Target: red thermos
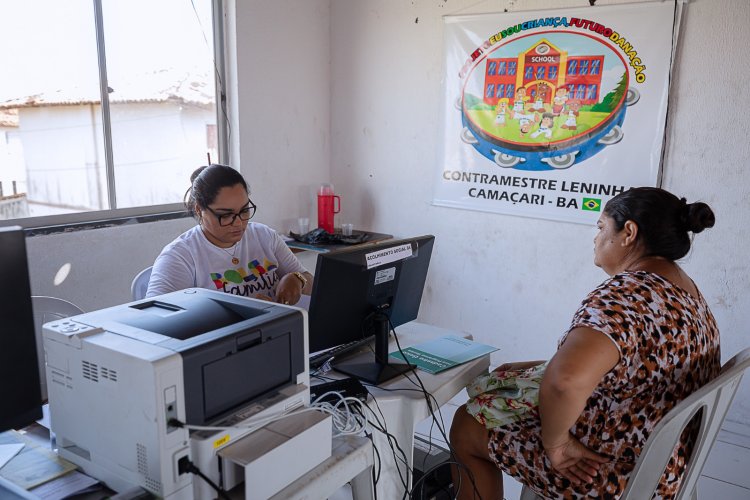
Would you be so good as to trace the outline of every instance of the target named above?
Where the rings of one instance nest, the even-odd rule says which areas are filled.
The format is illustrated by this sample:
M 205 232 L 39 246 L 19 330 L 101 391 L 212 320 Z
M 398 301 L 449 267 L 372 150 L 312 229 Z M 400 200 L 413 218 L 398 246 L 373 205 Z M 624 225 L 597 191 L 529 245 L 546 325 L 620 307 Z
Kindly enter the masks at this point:
M 318 206 L 318 227 L 323 229 L 329 233 L 334 233 L 334 215 L 340 212 L 340 196 L 334 195 L 333 184 L 321 184 L 319 189 L 317 198 Z

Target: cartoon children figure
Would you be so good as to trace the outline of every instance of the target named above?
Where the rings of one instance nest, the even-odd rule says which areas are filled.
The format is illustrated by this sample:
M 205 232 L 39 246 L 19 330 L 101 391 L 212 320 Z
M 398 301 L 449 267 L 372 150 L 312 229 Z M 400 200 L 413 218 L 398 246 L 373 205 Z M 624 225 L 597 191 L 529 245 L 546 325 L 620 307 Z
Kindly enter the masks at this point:
M 529 99 L 526 95 L 526 89 L 523 87 L 518 87 L 516 90 L 513 108 L 513 111 L 519 113 L 523 113 L 525 109 L 525 102 Z
M 566 101 L 567 101 L 568 91 L 566 87 L 560 86 L 556 91 L 555 96 L 553 99 L 552 111 L 553 115 L 558 116 L 563 112 Z
M 536 114 L 519 113 L 514 111 L 511 116 L 511 118 L 517 119 L 519 123 L 519 128 L 520 136 L 523 137 L 531 130 L 532 123 L 536 123 L 538 120 Z
M 544 103 L 547 97 L 549 87 L 541 82 L 537 87 L 535 102 L 533 108 L 530 109 L 535 112 L 542 113 L 546 112 Z
M 531 138 L 535 138 L 542 134 L 544 134 L 547 139 L 551 139 L 552 135 L 552 129 L 554 121 L 554 114 L 546 112 L 542 116 L 540 125 L 538 130 L 530 134 Z
M 508 110 L 507 108 L 509 99 L 507 97 L 499 99 L 496 107 L 496 111 L 495 124 L 501 127 L 505 127 L 506 123 L 506 113 Z
M 577 119 L 581 105 L 580 101 L 576 99 L 571 99 L 567 104 L 568 111 L 566 120 L 564 124 L 559 127 L 562 129 L 573 130 L 573 131 L 577 130 Z

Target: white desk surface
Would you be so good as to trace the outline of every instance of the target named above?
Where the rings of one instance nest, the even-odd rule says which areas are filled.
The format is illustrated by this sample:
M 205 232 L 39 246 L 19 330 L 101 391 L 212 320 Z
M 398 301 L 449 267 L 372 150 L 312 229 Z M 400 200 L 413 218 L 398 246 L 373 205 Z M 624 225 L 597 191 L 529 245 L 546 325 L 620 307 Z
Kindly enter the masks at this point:
M 392 434 L 405 454 L 410 468 L 413 463 L 413 443 L 415 426 L 430 415 L 425 399 L 413 374 L 397 377 L 378 386 L 365 385 L 378 404 L 370 403 L 370 407 L 379 415 L 378 407 L 384 416 L 388 432 Z M 435 375 L 422 371 L 416 371 L 426 390 L 435 398 L 438 407 L 442 406 L 457 394 L 475 377 L 488 370 L 491 356 L 486 355 Z M 373 435 L 375 445 L 379 451 L 381 471 L 377 486 L 377 498 L 390 499 L 403 498 L 404 488 L 396 468 L 398 464 L 402 477 L 406 477 L 406 467 L 395 459 L 387 438 L 376 430 Z M 395 328 L 402 349 L 410 346 L 445 335 L 454 335 L 471 338 L 471 336 L 465 333 L 415 322 L 411 322 Z M 373 353 L 367 348 L 367 352 L 359 353 L 346 360 L 354 362 L 374 357 Z M 344 378 L 343 374 L 333 371 L 325 375 L 334 378 Z M 389 353 L 397 350 L 395 340 L 391 339 L 389 346 Z M 380 466 L 376 460 L 375 465 L 376 469 Z

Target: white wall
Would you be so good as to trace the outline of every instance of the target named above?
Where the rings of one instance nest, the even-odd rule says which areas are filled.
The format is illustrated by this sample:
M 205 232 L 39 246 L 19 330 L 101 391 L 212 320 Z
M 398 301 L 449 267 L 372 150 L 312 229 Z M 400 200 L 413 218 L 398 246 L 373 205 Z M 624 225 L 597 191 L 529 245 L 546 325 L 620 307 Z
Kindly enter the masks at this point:
M 193 225 L 193 220 L 185 218 L 176 220 L 138 224 L 133 224 L 37 236 L 26 239 L 32 294 L 60 297 L 72 302 L 87 312 L 131 301 L 130 287 L 132 280 L 139 271 L 152 264 L 161 249 L 175 237 Z M 59 271 L 67 264 L 70 270 L 66 279 L 58 284 L 54 283 Z
M 358 226 L 403 236 L 432 232 L 437 238 L 420 320 L 473 333 L 477 340 L 501 347 L 492 362 L 550 357 L 584 295 L 606 276 L 592 264 L 594 229 L 579 225 L 438 207 L 431 204 L 441 138 L 438 112 L 441 100 L 443 15 L 511 11 L 588 5 L 585 1 L 562 0 L 506 1 L 444 0 L 398 2 L 387 0 L 331 0 L 332 102 L 332 179 L 342 197 L 343 216 Z M 693 0 L 687 4 L 671 94 L 668 143 L 663 187 L 691 200 L 702 199 L 716 211 L 717 226 L 696 237 L 694 250 L 682 264 L 704 292 L 721 328 L 723 359 L 750 345 L 750 267 L 747 257 L 750 237 L 742 222 L 749 212 L 750 172 L 745 165 L 750 153 L 744 126 L 740 124 L 741 110 L 750 108 L 750 94 L 744 87 L 750 74 L 745 63 L 745 50 L 750 44 L 750 3 L 745 0 Z M 750 424 L 750 380 L 746 380 L 731 418 Z M 599 0 L 594 8 L 615 2 Z
M 235 161 L 251 186 L 251 197 L 258 206 L 256 218 L 282 231 L 295 227 L 297 218 L 303 216 L 311 218 L 311 227 L 315 227 L 316 207 L 315 202 L 316 188 L 320 183 L 330 181 L 330 82 L 329 0 L 276 0 L 272 2 L 260 0 L 235 0 L 230 7 L 229 31 L 236 31 L 236 55 L 229 53 L 229 59 L 236 58 L 237 72 L 230 79 L 230 94 L 234 94 L 238 122 L 232 126 L 234 138 L 238 143 L 239 158 Z

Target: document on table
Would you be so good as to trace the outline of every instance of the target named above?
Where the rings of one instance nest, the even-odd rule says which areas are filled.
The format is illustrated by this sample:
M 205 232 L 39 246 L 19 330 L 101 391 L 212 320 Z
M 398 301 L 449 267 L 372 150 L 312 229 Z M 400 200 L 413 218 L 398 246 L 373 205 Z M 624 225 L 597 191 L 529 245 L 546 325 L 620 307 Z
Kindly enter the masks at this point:
M 448 335 L 403 349 L 404 357 L 397 351 L 390 353 L 390 357 L 403 360 L 415 365 L 420 369 L 429 373 L 435 374 L 498 350 L 498 348 L 453 335 Z
M 29 489 L 44 483 L 69 472 L 75 469 L 75 465 L 61 458 L 51 450 L 43 448 L 16 431 L 8 431 L 0 434 L 0 445 L 17 444 L 23 444 L 21 451 L 6 464 L 0 471 L 0 475 L 6 479 L 25 489 Z
M 30 490 L 32 493 L 43 500 L 61 500 L 76 494 L 84 493 L 95 487 L 100 483 L 97 480 L 77 471 L 72 471 L 62 476 Z
M 9 461 L 23 449 L 24 445 L 20 443 L 15 444 L 4 444 L 0 445 L 0 469 Z

